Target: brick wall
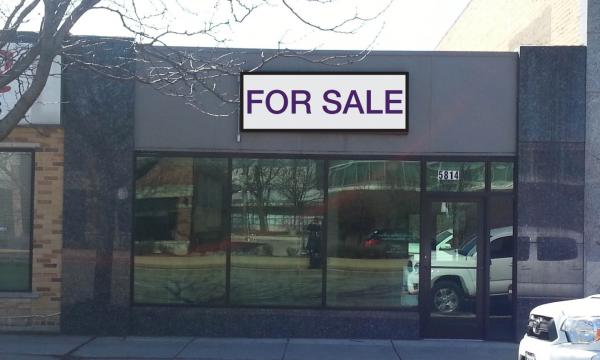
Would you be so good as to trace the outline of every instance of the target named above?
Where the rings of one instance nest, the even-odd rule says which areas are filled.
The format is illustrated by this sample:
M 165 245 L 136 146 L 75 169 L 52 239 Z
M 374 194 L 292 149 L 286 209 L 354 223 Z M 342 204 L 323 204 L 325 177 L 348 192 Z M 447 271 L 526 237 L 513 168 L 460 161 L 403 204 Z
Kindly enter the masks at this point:
M 2 143 L 23 143 L 36 145 L 35 154 L 34 196 L 32 293 L 0 293 L 0 331 L 59 331 L 59 318 L 61 295 L 61 260 L 62 238 L 63 182 L 63 130 L 58 127 L 18 127 Z
M 441 40 L 436 49 L 440 50 L 501 51 L 514 51 L 521 45 L 583 45 L 586 41 L 586 32 L 587 0 L 471 0 L 454 24 Z

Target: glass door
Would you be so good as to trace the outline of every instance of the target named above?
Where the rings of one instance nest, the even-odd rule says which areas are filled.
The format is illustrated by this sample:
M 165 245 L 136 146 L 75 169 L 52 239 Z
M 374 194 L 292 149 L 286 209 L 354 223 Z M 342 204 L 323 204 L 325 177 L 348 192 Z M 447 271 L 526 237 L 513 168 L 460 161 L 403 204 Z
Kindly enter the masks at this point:
M 425 201 L 425 214 L 420 259 L 420 290 L 421 316 L 423 337 L 448 338 L 481 338 L 483 334 L 482 280 L 484 276 L 482 254 L 484 247 L 482 243 L 484 226 L 482 201 L 478 198 L 464 199 L 432 197 Z

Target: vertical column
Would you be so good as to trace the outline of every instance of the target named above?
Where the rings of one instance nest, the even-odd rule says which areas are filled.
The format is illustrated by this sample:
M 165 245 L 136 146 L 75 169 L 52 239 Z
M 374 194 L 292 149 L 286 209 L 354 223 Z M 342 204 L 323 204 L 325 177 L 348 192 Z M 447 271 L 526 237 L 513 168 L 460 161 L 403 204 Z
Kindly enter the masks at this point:
M 134 85 L 132 81 L 118 81 L 75 64 L 66 69 L 63 75 L 63 123 L 65 130 L 63 285 L 61 326 L 63 332 L 82 334 L 125 334 L 129 329 L 130 277 L 130 255 L 132 224 L 131 198 L 133 178 L 134 124 L 133 110 L 134 104 Z M 131 55 L 132 42 L 125 40 L 106 40 L 92 39 L 94 45 L 81 48 L 81 59 L 109 67 L 121 63 Z
M 519 75 L 518 178 L 517 279 L 517 305 L 516 331 L 517 337 L 524 333 L 529 311 L 537 305 L 558 300 L 583 296 L 584 230 L 584 194 L 586 115 L 585 89 L 586 75 L 586 47 L 522 47 L 520 52 Z
M 587 105 L 586 143 L 585 164 L 586 168 L 585 181 L 585 273 L 584 293 L 587 295 L 600 293 L 600 166 L 600 0 L 588 0 L 587 72 Z

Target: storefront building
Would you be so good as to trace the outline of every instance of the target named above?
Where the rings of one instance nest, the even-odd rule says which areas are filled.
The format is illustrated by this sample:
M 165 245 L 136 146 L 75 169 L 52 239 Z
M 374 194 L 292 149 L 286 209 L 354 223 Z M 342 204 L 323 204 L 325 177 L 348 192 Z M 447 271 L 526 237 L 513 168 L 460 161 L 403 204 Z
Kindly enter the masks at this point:
M 540 303 L 583 296 L 600 285 L 592 275 L 597 252 L 594 236 L 585 236 L 594 225 L 587 203 L 591 203 L 594 165 L 586 151 L 595 147 L 593 119 L 585 93 L 590 91 L 590 51 L 583 46 L 525 46 L 517 52 L 373 52 L 358 61 L 352 52 L 318 51 L 296 57 L 276 57 L 251 73 L 270 53 L 260 50 L 184 49 L 198 58 L 239 64 L 239 72 L 216 77 L 218 93 L 239 96 L 240 102 L 227 102 L 210 92 L 197 92 L 204 112 L 187 105 L 184 99 L 158 92 L 140 83 L 116 80 L 73 66 L 62 72 L 60 121 L 19 127 L 0 146 L 0 196 L 12 205 L 0 207 L 0 236 L 6 279 L 0 278 L 0 326 L 2 330 L 59 331 L 69 334 L 383 338 L 466 338 L 513 341 L 524 332 L 529 310 Z M 108 39 L 94 59 L 107 66 L 132 55 L 127 39 Z M 323 59 L 339 59 L 334 66 Z
M 64 105 L 65 161 L 61 330 L 67 333 L 198 335 L 202 336 L 457 338 L 513 339 L 531 300 L 545 296 L 574 297 L 582 294 L 581 214 L 583 143 L 563 143 L 563 137 L 579 137 L 578 127 L 585 123 L 585 102 L 572 95 L 586 90 L 581 64 L 585 59 L 585 48 L 525 48 L 519 53 L 374 52 L 364 60 L 333 67 L 304 59 L 282 58 L 265 65 L 263 71 L 243 77 L 243 108 L 228 103 L 232 115 L 218 118 L 200 113 L 176 97 L 167 96 L 139 84 L 112 81 L 75 68 L 63 76 L 63 95 L 71 100 Z M 377 116 L 406 114 L 400 127 L 388 129 L 342 128 L 290 130 L 303 124 L 285 125 L 284 101 L 273 101 L 288 89 L 311 89 L 309 97 L 319 99 L 317 84 L 324 79 L 328 87 L 349 95 L 345 83 L 353 85 L 358 96 L 349 103 L 340 97 L 340 111 L 354 112 L 373 126 L 368 110 Z M 362 83 L 397 77 L 405 79 L 404 96 L 390 95 L 386 106 L 375 83 L 370 100 Z M 259 50 L 234 53 L 249 69 L 261 60 Z M 231 75 L 220 84 L 226 93 L 240 91 L 240 78 Z M 306 96 L 297 98 L 297 112 L 318 113 L 317 102 L 306 104 Z M 281 124 L 260 122 L 271 115 L 261 112 L 261 106 L 283 116 Z M 543 225 L 532 227 L 526 218 L 548 216 Z M 350 54 L 315 51 L 313 59 Z M 552 211 L 558 204 L 571 208 L 570 217 Z M 549 145 L 525 141 L 549 135 Z M 558 129 L 564 115 L 569 110 L 571 122 Z M 550 84 L 561 84 L 557 91 L 547 92 Z M 549 126 L 537 126 L 541 115 Z M 549 280 L 548 270 L 561 276 Z M 551 103 L 554 110 L 540 114 Z M 272 89 L 285 89 L 270 97 Z M 82 91 L 81 83 L 94 84 Z M 240 124 L 239 111 L 246 112 Z

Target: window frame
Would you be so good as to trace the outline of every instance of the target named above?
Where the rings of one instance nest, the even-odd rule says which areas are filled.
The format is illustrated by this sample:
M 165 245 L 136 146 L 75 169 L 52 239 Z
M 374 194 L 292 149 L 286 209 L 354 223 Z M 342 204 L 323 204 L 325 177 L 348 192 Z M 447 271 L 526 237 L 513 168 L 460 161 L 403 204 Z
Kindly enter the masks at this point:
M 33 263 L 34 237 L 35 207 L 34 209 L 36 196 L 35 189 L 35 183 L 36 175 L 35 177 L 36 163 L 36 150 L 31 148 L 16 148 L 0 148 L 0 153 L 22 153 L 29 154 L 31 160 L 30 165 L 29 189 L 30 193 L 29 204 L 29 246 L 28 250 L 29 252 L 28 281 L 27 288 L 23 289 L 4 289 L 0 288 L 0 294 L 7 293 L 33 293 Z

